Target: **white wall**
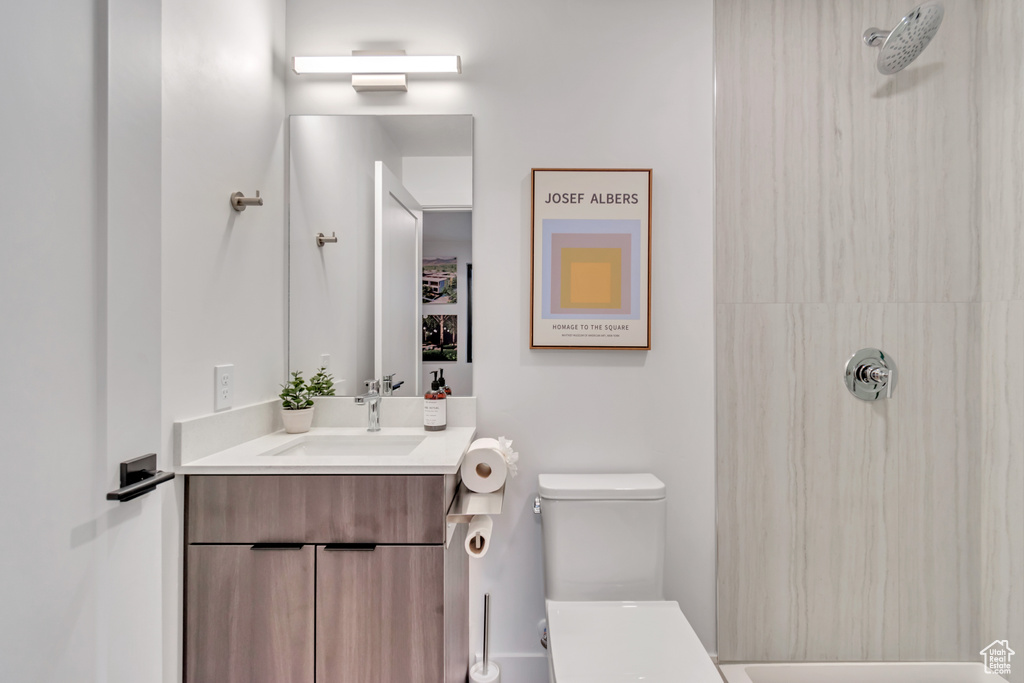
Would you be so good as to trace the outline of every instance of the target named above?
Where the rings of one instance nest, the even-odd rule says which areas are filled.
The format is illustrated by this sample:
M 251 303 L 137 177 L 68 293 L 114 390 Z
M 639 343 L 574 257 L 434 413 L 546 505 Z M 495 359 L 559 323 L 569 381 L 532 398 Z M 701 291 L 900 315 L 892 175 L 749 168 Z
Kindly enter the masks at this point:
M 213 368 L 215 364 L 234 363 L 234 406 L 247 405 L 275 396 L 285 373 L 286 317 L 286 238 L 284 67 L 284 5 L 278 0 L 185 0 L 164 4 L 163 213 L 164 412 L 166 429 L 172 421 L 214 411 Z M 266 204 L 236 213 L 229 205 L 229 195 L 236 190 L 252 197 L 258 189 Z
M 455 257 L 457 261 L 457 301 L 453 304 L 424 304 L 423 315 L 458 315 L 457 322 L 458 355 L 456 363 L 424 363 L 422 367 L 421 385 L 425 390 L 429 388 L 433 370 L 443 369 L 445 379 L 456 397 L 473 395 L 473 364 L 468 362 L 468 345 L 469 323 L 468 313 L 469 293 L 468 264 L 472 263 L 472 242 L 471 238 L 472 212 L 424 211 L 423 230 L 423 257 Z M 456 238 L 460 233 L 466 235 L 465 239 Z
M 162 341 L 162 452 L 170 454 L 172 421 L 213 412 L 213 365 L 234 363 L 234 407 L 276 397 L 286 369 L 286 215 L 284 134 L 285 128 L 283 69 L 285 5 L 279 0 L 180 0 L 162 3 L 163 62 Z M 164 680 L 170 683 L 181 680 L 182 537 L 183 481 L 179 478 L 164 510 Z M 258 189 L 266 204 L 237 213 L 229 205 L 229 195 L 236 190 L 252 197 Z
M 302 370 L 307 377 L 317 368 L 322 354 L 331 354 L 330 371 L 335 379 L 337 396 L 362 394 L 364 381 L 374 376 L 374 310 L 372 294 L 374 286 L 374 162 L 380 160 L 401 179 L 402 159 L 386 131 L 375 118 L 340 116 L 336 117 L 295 117 L 291 119 L 290 158 L 290 258 L 289 281 L 290 316 L 289 369 Z M 313 237 L 318 233 L 336 234 L 339 242 L 318 247 Z
M 463 56 L 463 75 L 445 79 L 410 78 L 409 93 L 358 94 L 342 79 L 288 77 L 289 113 L 453 113 L 474 115 L 475 390 L 479 400 L 479 432 L 511 436 L 522 455 L 521 476 L 512 482 L 491 553 L 474 565 L 473 615 L 477 615 L 483 591 L 493 592 L 493 653 L 540 653 L 536 623 L 543 615 L 540 527 L 531 510 L 538 472 L 651 471 L 665 480 L 670 490 L 666 593 L 679 602 L 709 650 L 715 650 L 715 494 L 712 249 L 713 131 L 712 0 L 652 0 L 641 5 L 602 0 L 530 0 L 518 3 L 391 0 L 345 5 L 328 0 L 288 1 L 288 54 L 330 54 L 365 48 L 405 48 L 410 54 L 455 52 Z M 532 351 L 528 348 L 530 171 L 532 167 L 653 167 L 653 348 L 650 352 Z M 480 633 L 475 628 L 472 642 L 478 649 Z

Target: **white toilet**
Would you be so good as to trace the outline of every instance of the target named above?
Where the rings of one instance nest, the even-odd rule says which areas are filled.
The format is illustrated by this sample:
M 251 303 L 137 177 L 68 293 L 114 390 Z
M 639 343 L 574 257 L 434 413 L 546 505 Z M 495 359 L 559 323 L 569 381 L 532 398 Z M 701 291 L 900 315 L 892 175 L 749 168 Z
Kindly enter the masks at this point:
M 550 674 L 551 683 L 685 683 L 721 683 L 722 678 L 676 602 L 663 600 L 664 533 L 666 504 L 664 484 L 651 474 L 545 474 L 539 475 Z

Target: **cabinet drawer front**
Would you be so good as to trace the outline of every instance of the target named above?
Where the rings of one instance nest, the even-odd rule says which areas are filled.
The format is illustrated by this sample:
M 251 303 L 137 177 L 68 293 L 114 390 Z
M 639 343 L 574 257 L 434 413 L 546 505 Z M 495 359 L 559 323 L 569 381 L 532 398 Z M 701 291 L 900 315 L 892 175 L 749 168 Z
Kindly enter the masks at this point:
M 188 482 L 188 543 L 253 543 L 272 542 L 339 543 L 381 543 L 441 544 L 445 537 L 445 484 L 443 475 L 305 475 L 271 476 L 228 475 L 224 476 L 190 476 Z

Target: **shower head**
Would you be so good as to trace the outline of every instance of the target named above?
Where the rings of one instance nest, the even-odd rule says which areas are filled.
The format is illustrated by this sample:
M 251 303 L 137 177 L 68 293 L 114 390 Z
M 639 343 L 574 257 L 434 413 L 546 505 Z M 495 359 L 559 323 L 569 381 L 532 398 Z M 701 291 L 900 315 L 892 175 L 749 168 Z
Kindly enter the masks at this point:
M 920 55 L 936 34 L 943 19 L 944 13 L 943 5 L 937 0 L 929 0 L 907 14 L 890 33 L 876 28 L 869 28 L 864 35 L 864 41 L 868 46 L 881 48 L 877 63 L 878 71 L 885 75 L 891 75 L 903 70 Z

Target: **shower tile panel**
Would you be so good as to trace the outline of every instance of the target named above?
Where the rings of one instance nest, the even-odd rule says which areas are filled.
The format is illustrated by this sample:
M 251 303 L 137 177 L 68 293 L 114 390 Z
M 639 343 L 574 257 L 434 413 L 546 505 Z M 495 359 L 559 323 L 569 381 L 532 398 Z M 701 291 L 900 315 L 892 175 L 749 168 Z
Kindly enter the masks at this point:
M 900 660 L 973 661 L 980 649 L 977 632 L 979 523 L 977 448 L 980 438 L 980 349 L 976 341 L 981 310 L 980 304 L 900 304 L 899 313 L 897 408 L 899 412 L 899 550 Z
M 981 367 L 983 424 L 985 428 L 982 440 L 980 469 L 981 473 L 981 625 L 980 640 L 986 645 L 996 639 L 1009 639 L 1011 647 L 1021 653 L 1020 643 L 1024 643 L 1024 301 L 983 303 L 984 352 Z M 1012 683 L 1024 683 L 1024 668 L 1013 661 Z
M 718 306 L 719 580 L 719 650 L 721 661 L 831 661 L 897 659 L 899 652 L 897 548 L 898 470 L 895 401 L 871 403 L 853 399 L 841 380 L 842 368 L 851 351 L 868 344 L 895 350 L 896 304 L 727 305 Z
M 1024 5 L 1014 0 L 992 0 L 981 3 L 981 46 L 979 60 L 981 119 L 979 129 L 980 203 L 984 276 L 982 391 L 983 433 L 981 452 L 981 639 L 986 643 L 1005 638 L 1019 654 L 1024 640 L 1024 356 L 1024 240 L 1024 126 L 1024 45 L 1019 37 L 1024 33 Z M 1010 683 L 1024 683 L 1024 667 L 1014 660 Z
M 980 43 L 979 74 L 980 109 L 979 142 L 981 239 L 983 265 L 983 292 L 985 301 L 1016 300 L 1024 299 L 1024 230 L 1019 229 L 1024 221 L 1024 87 L 1024 4 L 1016 0 L 991 0 L 981 3 L 981 32 L 986 39 Z
M 790 302 L 882 302 L 896 299 L 896 246 L 892 223 L 897 195 L 892 168 L 885 163 L 892 141 L 885 138 L 886 123 L 870 113 L 878 105 L 871 97 L 880 79 L 859 38 L 868 9 L 864 1 L 828 3 L 818 2 L 719 0 L 716 4 L 716 145 L 717 175 L 716 290 L 719 303 Z
M 962 302 L 981 301 L 981 271 L 977 184 L 978 96 L 976 57 L 978 1 L 947 2 L 942 28 L 923 54 L 905 71 L 889 79 L 874 72 L 866 100 L 870 103 L 867 115 L 878 123 L 877 134 L 884 136 L 887 150 L 878 160 L 879 179 L 892 184 L 895 191 L 894 212 L 889 219 L 896 245 L 897 291 L 899 302 Z M 902 1 L 868 3 L 869 16 L 900 18 L 916 3 Z
M 976 211 L 976 121 L 973 70 L 975 26 L 973 2 L 947 7 L 947 25 L 916 63 L 896 77 L 883 77 L 873 68 L 876 55 L 858 39 L 870 21 L 895 21 L 908 8 L 889 1 L 822 2 L 719 0 L 716 4 L 716 139 L 717 179 L 716 284 L 718 303 L 812 302 L 974 301 L 979 293 L 979 256 Z

